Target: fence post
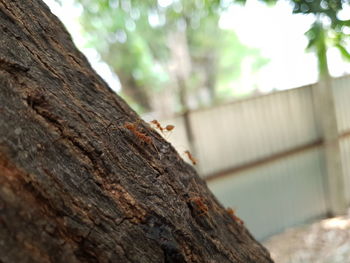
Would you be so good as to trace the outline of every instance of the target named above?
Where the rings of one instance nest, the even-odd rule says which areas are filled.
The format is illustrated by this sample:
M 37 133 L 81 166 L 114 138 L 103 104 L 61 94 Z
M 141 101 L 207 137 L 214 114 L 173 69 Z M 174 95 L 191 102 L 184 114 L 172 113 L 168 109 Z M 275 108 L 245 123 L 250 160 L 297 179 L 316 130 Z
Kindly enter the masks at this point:
M 316 109 L 316 115 L 319 119 L 323 137 L 324 152 L 326 168 L 326 191 L 327 199 L 331 215 L 337 216 L 346 214 L 347 208 L 347 203 L 345 193 L 344 175 L 342 167 L 341 156 L 339 141 L 339 137 L 336 112 L 334 100 L 334 95 L 332 89 L 332 81 L 330 77 L 323 77 L 313 88 L 313 92 Z

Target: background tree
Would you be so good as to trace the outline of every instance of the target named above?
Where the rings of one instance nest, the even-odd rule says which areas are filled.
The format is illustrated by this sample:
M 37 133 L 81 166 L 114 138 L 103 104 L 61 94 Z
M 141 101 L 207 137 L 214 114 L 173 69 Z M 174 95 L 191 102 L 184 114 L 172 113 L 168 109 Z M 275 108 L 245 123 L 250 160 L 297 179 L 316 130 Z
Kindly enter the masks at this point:
M 142 1 L 122 0 L 98 1 L 76 0 L 83 8 L 81 23 L 89 44 L 101 54 L 102 59 L 108 63 L 120 78 L 124 94 L 140 104 L 144 111 L 158 110 L 164 100 L 171 112 L 184 110 L 190 106 L 195 107 L 202 104 L 208 105 L 228 97 L 230 90 L 227 83 L 234 81 L 240 73 L 240 65 L 245 56 L 249 55 L 260 61 L 256 66 L 260 67 L 265 61 L 257 50 L 248 48 L 241 44 L 233 32 L 220 29 L 218 24 L 221 12 L 227 7 L 218 0 L 204 1 Z M 177 95 L 175 100 L 171 101 L 162 97 L 169 96 L 169 92 Z
M 126 103 L 109 89 L 104 81 L 93 71 L 85 57 L 75 48 L 69 35 L 58 20 L 40 0 L 25 1 L 19 0 L 10 1 L 0 0 L 0 117 L 0 262 L 161 262 L 272 262 L 267 251 L 253 239 L 240 220 L 230 211 L 225 210 L 218 202 L 192 168 L 182 160 L 170 144 L 148 125 L 142 121 Z
M 164 102 L 178 111 L 188 107 L 187 103 L 193 107 L 203 104 L 210 104 L 231 94 L 228 83 L 232 83 L 240 72 L 240 64 L 244 57 L 252 55 L 257 62 L 255 66 L 260 67 L 266 62 L 257 51 L 242 46 L 232 32 L 223 30 L 218 27 L 218 21 L 223 10 L 236 3 L 245 3 L 247 0 L 225 1 L 216 0 L 200 1 L 168 1 L 162 0 L 154 1 L 111 0 L 97 1 L 77 0 L 83 7 L 82 24 L 90 45 L 96 47 L 102 58 L 108 63 L 121 79 L 124 96 L 138 102 L 145 111 L 157 110 L 167 108 L 160 105 Z M 349 1 L 290 0 L 294 13 L 311 15 L 315 16 L 315 21 L 306 34 L 309 40 L 308 48 L 315 51 L 319 62 L 320 75 L 329 74 L 326 52 L 329 46 L 337 47 L 345 58 L 350 58 L 347 48 L 349 20 L 342 20 L 339 13 Z M 177 93 L 177 102 L 165 99 L 170 93 Z M 261 0 L 269 4 L 274 4 L 278 0 Z M 121 63 L 116 58 L 123 58 Z M 179 38 L 181 31 L 184 36 Z M 180 50 L 173 50 L 175 46 Z M 184 55 L 179 57 L 179 52 Z

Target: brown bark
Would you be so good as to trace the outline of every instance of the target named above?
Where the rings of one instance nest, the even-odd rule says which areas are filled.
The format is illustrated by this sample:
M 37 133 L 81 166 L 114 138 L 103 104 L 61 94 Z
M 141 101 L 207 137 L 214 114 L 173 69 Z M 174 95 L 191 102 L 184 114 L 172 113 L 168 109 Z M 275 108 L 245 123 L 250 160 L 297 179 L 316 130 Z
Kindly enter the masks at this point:
M 0 218 L 0 262 L 221 262 L 272 262 L 267 251 L 251 237 L 248 231 L 221 206 L 192 168 L 182 161 L 171 145 L 165 141 L 148 125 L 139 121 L 139 117 L 116 95 L 104 83 L 74 46 L 69 35 L 58 20 L 40 0 L 22 1 L 0 0 Z M 144 133 L 144 138 L 127 126 L 127 122 L 134 124 L 138 132 Z

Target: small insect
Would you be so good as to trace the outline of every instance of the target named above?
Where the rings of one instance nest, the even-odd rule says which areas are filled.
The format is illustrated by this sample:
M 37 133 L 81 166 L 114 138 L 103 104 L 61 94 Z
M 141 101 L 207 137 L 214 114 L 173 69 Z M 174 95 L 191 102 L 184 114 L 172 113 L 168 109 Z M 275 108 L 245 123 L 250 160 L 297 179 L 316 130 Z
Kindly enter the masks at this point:
M 164 131 L 170 132 L 171 131 L 176 127 L 173 125 L 167 125 L 164 127 L 162 127 L 160 123 L 156 120 L 151 121 L 150 123 L 155 125 L 157 129 L 159 129 L 164 135 Z
M 176 127 L 173 125 L 166 125 L 165 129 L 170 132 L 171 131 Z
M 193 202 L 199 210 L 201 213 L 198 215 L 203 215 L 208 213 L 209 210 L 207 205 L 204 203 L 203 198 L 199 197 L 193 197 L 189 198 L 189 201 Z
M 148 144 L 152 144 L 152 140 L 151 137 L 142 132 L 141 132 L 137 129 L 137 125 L 136 125 L 132 123 L 128 122 L 124 124 L 124 128 L 128 129 L 129 130 L 137 137 L 143 142 L 147 143 Z
M 238 217 L 236 215 L 234 209 L 233 209 L 229 207 L 229 208 L 226 209 L 227 213 L 230 215 L 233 220 L 243 225 L 244 224 L 243 220 L 242 220 Z
M 197 161 L 193 156 L 187 149 L 184 153 L 186 154 L 194 166 L 195 165 L 197 164 Z
M 157 120 L 152 120 L 150 123 L 154 124 L 156 127 L 157 128 L 162 132 L 164 131 L 164 129 L 161 125 Z

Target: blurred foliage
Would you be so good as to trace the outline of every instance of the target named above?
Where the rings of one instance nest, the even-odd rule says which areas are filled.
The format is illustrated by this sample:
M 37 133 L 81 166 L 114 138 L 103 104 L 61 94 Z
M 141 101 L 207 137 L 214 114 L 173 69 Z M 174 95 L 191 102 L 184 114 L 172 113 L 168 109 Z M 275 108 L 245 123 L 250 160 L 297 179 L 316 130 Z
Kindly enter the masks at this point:
M 241 64 L 246 57 L 254 58 L 253 71 L 256 71 L 269 61 L 260 55 L 259 51 L 242 45 L 233 31 L 220 29 L 218 23 L 222 12 L 232 5 L 237 3 L 245 4 L 246 0 L 97 0 L 74 0 L 84 8 L 80 20 L 88 45 L 96 49 L 102 58 L 118 76 L 122 85 L 122 94 L 128 100 L 138 103 L 140 111 L 151 111 L 157 108 L 154 103 L 156 94 L 160 94 L 165 89 L 171 89 L 178 104 L 172 107 L 182 110 L 188 107 L 185 97 L 197 100 L 196 105 L 214 103 L 222 99 L 221 94 L 227 95 L 232 94 L 232 83 L 239 78 L 241 71 Z M 337 47 L 345 58 L 350 59 L 350 55 L 347 48 L 347 43 L 349 35 L 350 20 L 340 20 L 339 13 L 345 5 L 349 5 L 349 0 L 289 0 L 295 14 L 314 15 L 315 21 L 306 34 L 309 40 L 308 48 L 315 51 L 318 58 L 320 75 L 329 75 L 326 52 L 329 46 Z M 181 47 L 189 62 L 188 72 L 179 78 L 179 72 L 174 71 L 174 60 L 180 63 L 177 70 L 186 68 L 183 63 L 183 57 L 178 57 L 179 51 L 174 52 L 174 47 Z M 185 41 L 178 41 L 174 37 L 179 31 L 185 35 Z M 279 0 L 260 0 L 269 5 L 273 5 Z M 209 99 L 202 99 L 203 90 Z
M 337 47 L 344 58 L 350 61 L 350 54 L 347 48 L 350 34 L 350 20 L 342 20 L 339 15 L 340 11 L 342 11 L 345 6 L 349 6 L 350 2 L 349 0 L 289 0 L 293 8 L 293 13 L 297 14 L 312 15 L 315 17 L 315 21 L 309 30 L 305 33 L 309 41 L 307 48 L 315 51 L 318 59 L 320 77 L 325 75 L 329 76 L 328 66 L 326 53 L 328 47 Z M 278 0 L 260 0 L 270 5 L 276 3 Z M 238 0 L 242 3 L 245 3 L 245 0 Z
M 315 21 L 311 27 L 306 33 L 309 40 L 308 48 L 316 51 L 319 63 L 319 70 L 321 77 L 329 74 L 326 52 L 327 52 L 327 47 L 335 46 L 340 52 L 344 58 L 349 59 L 350 55 L 346 47 L 348 43 L 349 37 L 350 20 L 341 20 L 339 17 L 339 13 L 345 5 L 349 5 L 349 1 L 339 0 L 291 0 L 293 5 L 293 12 L 303 14 L 312 14 L 316 17 Z
M 84 8 L 80 20 L 88 46 L 96 49 L 100 55 L 102 60 L 106 62 L 118 76 L 122 85 L 122 95 L 128 99 L 136 101 L 143 111 L 149 111 L 153 109 L 152 100 L 156 93 L 172 86 L 176 86 L 177 75 L 170 69 L 174 58 L 169 42 L 173 34 L 177 32 L 184 32 L 186 39 L 186 43 L 176 43 L 188 49 L 189 59 L 191 66 L 185 80 L 185 95 L 197 100 L 197 105 L 203 103 L 212 103 L 221 99 L 217 92 L 217 85 L 221 83 L 228 83 L 240 76 L 240 65 L 245 56 L 249 55 L 257 59 L 256 69 L 262 66 L 266 61 L 257 50 L 246 47 L 240 43 L 234 32 L 220 29 L 218 25 L 221 12 L 233 4 L 233 0 L 147 0 L 140 1 L 132 0 L 74 0 Z M 199 98 L 202 92 L 205 85 L 212 101 L 206 102 Z M 176 97 L 177 104 L 187 104 Z M 179 105 L 178 109 L 184 109 L 188 105 Z M 175 90 L 175 94 L 178 98 L 181 92 Z

